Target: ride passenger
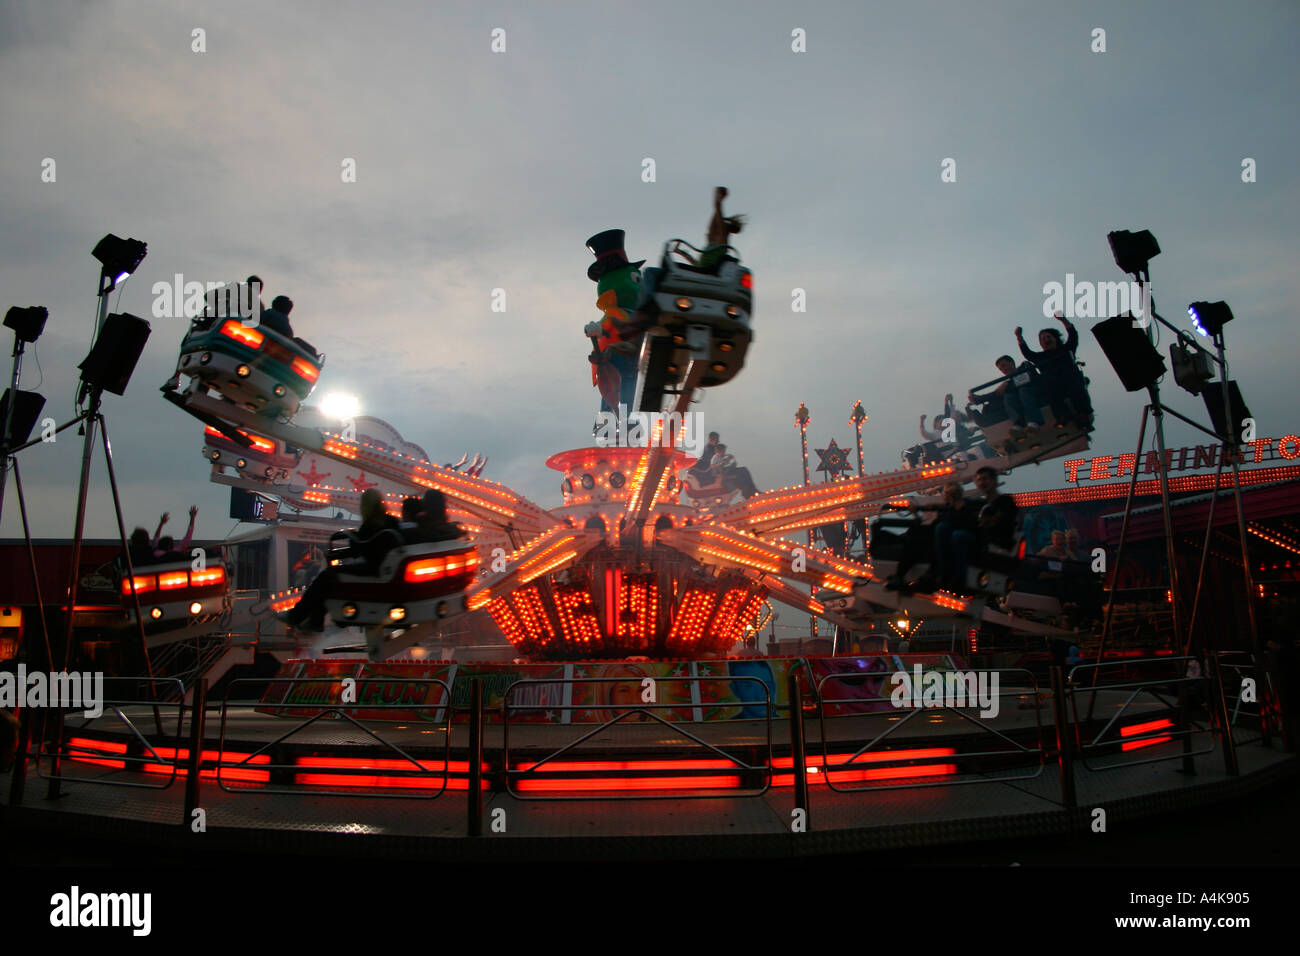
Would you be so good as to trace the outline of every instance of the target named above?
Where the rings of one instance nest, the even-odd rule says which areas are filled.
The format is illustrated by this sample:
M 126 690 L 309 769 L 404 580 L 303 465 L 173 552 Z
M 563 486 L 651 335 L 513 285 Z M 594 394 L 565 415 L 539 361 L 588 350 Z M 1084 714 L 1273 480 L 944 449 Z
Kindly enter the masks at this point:
M 293 608 L 275 616 L 281 622 L 305 632 L 320 632 L 324 626 L 325 603 L 342 569 L 331 566 L 322 570 L 310 584 L 300 600 Z M 380 493 L 372 488 L 363 492 L 360 501 L 361 521 L 355 536 L 360 539 L 362 564 L 348 568 L 350 573 L 373 573 L 382 557 L 382 552 L 368 553 L 364 546 L 367 540 L 371 540 L 383 530 L 396 527 L 396 522 L 385 511 Z
M 742 492 L 743 497 L 747 499 L 759 493 L 747 468 L 736 467 L 734 455 L 727 453 L 727 445 L 719 443 L 709 468 L 710 483 L 723 482 L 727 485 Z
M 1057 317 L 1067 331 L 1068 337 L 1063 341 L 1059 332 L 1051 328 L 1040 330 L 1038 337 L 1042 352 L 1034 352 L 1025 343 L 1022 327 L 1015 328 L 1015 335 L 1023 356 L 1036 366 L 1042 377 L 1043 396 L 1051 406 L 1059 428 L 1064 428 L 1067 421 L 1072 418 L 1084 429 L 1092 424 L 1092 408 L 1082 373 L 1077 366 L 1075 355 L 1079 342 L 1077 330 L 1063 315 L 1057 313 Z
M 972 408 L 974 422 L 982 427 L 993 425 L 1005 420 L 1010 420 L 1014 428 L 1035 430 L 1044 426 L 1041 408 L 1043 403 L 1038 384 L 1039 377 L 1035 367 L 1027 362 L 1018 367 L 1011 355 L 1002 355 L 995 362 L 996 367 L 1005 378 L 992 392 L 977 401 L 973 393 L 968 393 L 968 408 Z
M 290 340 L 294 340 L 294 333 L 288 317 L 293 308 L 293 301 L 286 296 L 280 295 L 273 299 L 271 308 L 262 311 L 259 326 L 263 328 L 267 328 Z
M 155 562 L 155 551 L 159 548 L 161 531 L 170 516 L 164 512 L 152 537 L 152 539 L 145 528 L 136 527 L 128 540 L 128 552 L 132 568 L 136 568 Z
M 938 586 L 954 591 L 964 590 L 967 569 L 978 538 L 979 519 L 975 503 L 966 500 L 960 482 L 950 481 L 944 485 L 944 505 L 934 524 L 934 552 L 933 575 Z
M 446 502 L 443 493 L 434 489 L 428 489 L 421 499 L 421 511 L 418 521 L 418 534 L 422 542 L 434 542 L 454 539 L 463 536 L 463 530 L 457 525 L 449 521 L 446 512 Z
M 189 520 L 185 536 L 177 547 L 172 536 L 165 536 L 158 538 L 153 555 L 153 562 L 157 563 L 187 559 L 189 555 L 189 550 L 193 535 L 196 515 L 198 510 L 197 506 L 191 506 L 189 510 Z M 169 513 L 164 513 L 160 519 L 159 532 L 169 518 Z
M 695 463 L 688 469 L 688 473 L 695 475 L 702 484 L 706 482 L 706 477 L 717 449 L 720 436 L 718 432 L 709 432 L 708 441 Z

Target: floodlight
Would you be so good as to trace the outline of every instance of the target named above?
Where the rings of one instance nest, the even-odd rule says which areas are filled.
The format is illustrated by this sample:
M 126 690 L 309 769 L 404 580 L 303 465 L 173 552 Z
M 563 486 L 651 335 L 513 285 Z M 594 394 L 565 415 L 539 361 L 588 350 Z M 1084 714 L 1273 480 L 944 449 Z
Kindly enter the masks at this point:
M 1203 336 L 1214 337 L 1221 333 L 1224 325 L 1233 319 L 1233 314 L 1225 302 L 1221 301 L 1211 303 L 1202 301 L 1193 303 L 1187 307 L 1187 311 L 1192 320 L 1197 332 Z
M 1108 239 L 1116 264 L 1123 272 L 1134 275 L 1146 272 L 1150 260 L 1161 253 L 1158 243 L 1149 229 L 1134 233 L 1126 230 L 1109 232 Z
M 103 275 L 112 279 L 114 285 L 133 273 L 147 255 L 147 244 L 132 238 L 124 239 L 109 233 L 98 242 L 92 254 L 103 266 Z
M 10 308 L 6 314 L 3 323 L 5 327 L 12 329 L 20 341 L 34 344 L 42 333 L 44 325 L 48 317 L 48 310 L 44 307 L 15 307 Z

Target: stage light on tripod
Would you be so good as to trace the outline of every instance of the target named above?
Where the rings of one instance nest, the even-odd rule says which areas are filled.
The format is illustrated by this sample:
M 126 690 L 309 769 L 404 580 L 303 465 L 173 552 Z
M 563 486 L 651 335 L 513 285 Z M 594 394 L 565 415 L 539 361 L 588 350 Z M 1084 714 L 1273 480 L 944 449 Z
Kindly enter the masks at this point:
M 1135 233 L 1127 230 L 1108 232 L 1108 239 L 1116 265 L 1124 272 L 1133 275 L 1143 273 L 1147 270 L 1150 259 L 1160 254 L 1158 242 L 1149 230 L 1143 230 Z
M 1187 311 L 1197 332 L 1202 336 L 1213 337 L 1221 333 L 1223 326 L 1233 319 L 1233 313 L 1224 301 L 1212 302 L 1193 302 L 1188 306 Z
M 48 317 L 48 310 L 44 307 L 15 307 L 10 308 L 7 312 L 3 323 L 5 327 L 10 328 L 21 341 L 27 343 L 35 343 L 42 333 L 44 325 Z
M 113 278 L 113 285 L 134 273 L 147 254 L 147 244 L 133 238 L 123 239 L 112 234 L 108 234 L 99 241 L 92 254 L 103 265 L 103 275 Z

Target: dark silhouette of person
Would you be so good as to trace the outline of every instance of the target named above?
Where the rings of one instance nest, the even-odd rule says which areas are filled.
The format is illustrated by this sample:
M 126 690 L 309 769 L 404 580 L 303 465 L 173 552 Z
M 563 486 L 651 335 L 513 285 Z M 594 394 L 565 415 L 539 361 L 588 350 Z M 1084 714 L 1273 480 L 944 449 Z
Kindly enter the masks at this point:
M 293 301 L 286 296 L 281 295 L 274 298 L 270 309 L 263 310 L 261 314 L 260 327 L 269 329 L 291 340 L 295 337 L 289 318 L 289 314 L 293 308 Z

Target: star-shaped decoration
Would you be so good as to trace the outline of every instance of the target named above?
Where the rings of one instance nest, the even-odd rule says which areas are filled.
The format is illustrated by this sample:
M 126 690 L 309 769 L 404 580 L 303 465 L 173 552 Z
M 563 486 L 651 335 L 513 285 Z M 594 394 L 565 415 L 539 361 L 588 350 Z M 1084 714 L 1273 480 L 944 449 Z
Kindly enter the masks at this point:
M 355 492 L 362 492 L 370 488 L 377 487 L 377 483 L 365 481 L 365 472 L 362 470 L 357 478 L 347 477 L 353 486 Z
M 852 467 L 848 460 L 850 451 L 839 447 L 833 438 L 826 449 L 815 449 L 820 458 L 820 464 L 816 470 L 827 472 L 832 479 L 841 477 L 843 473 L 851 471 Z
M 297 474 L 305 479 L 310 487 L 317 487 L 324 478 L 329 477 L 331 473 L 319 473 L 316 469 L 316 458 L 311 458 L 311 466 L 309 472 L 298 472 Z

